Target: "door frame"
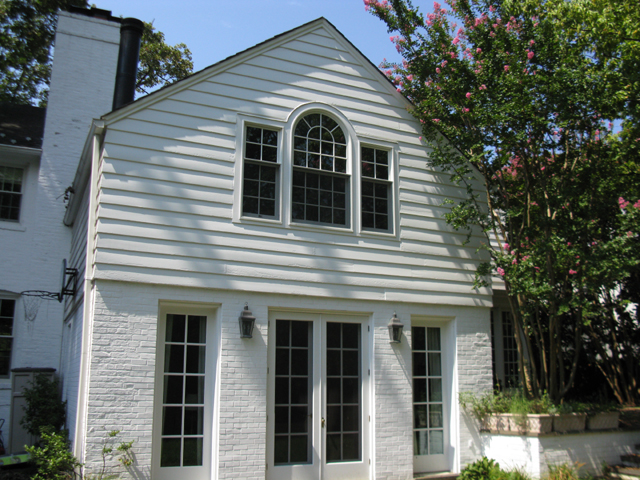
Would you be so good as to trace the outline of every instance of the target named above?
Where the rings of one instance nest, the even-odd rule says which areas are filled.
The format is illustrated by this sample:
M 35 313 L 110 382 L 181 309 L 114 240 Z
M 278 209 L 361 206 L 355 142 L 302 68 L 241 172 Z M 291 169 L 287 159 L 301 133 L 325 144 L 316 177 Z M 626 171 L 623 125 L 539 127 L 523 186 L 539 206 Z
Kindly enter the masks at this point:
M 220 344 L 220 322 L 218 317 L 220 309 L 220 304 L 201 304 L 189 302 L 164 302 L 159 303 L 156 339 L 156 359 L 154 385 L 151 469 L 152 478 L 161 480 L 166 479 L 180 479 L 186 476 L 195 480 L 217 478 L 218 459 L 215 453 L 218 449 L 219 397 L 219 387 L 218 383 L 220 364 L 219 360 Z M 202 315 L 207 317 L 205 373 L 204 423 L 203 450 L 203 465 L 198 467 L 160 467 L 162 420 L 162 400 L 164 381 L 164 350 L 166 327 L 166 317 L 169 314 Z
M 269 310 L 268 339 L 267 417 L 266 448 L 267 480 L 279 478 L 293 479 L 318 479 L 327 478 L 336 479 L 363 478 L 362 469 L 367 468 L 366 478 L 370 477 L 372 472 L 373 424 L 371 383 L 371 357 L 373 335 L 370 314 L 280 310 Z M 313 343 L 312 381 L 313 389 L 311 393 L 313 418 L 311 424 L 312 432 L 311 465 L 292 465 L 274 466 L 273 440 L 275 424 L 274 420 L 275 386 L 275 357 L 276 349 L 275 342 L 276 320 L 312 321 Z M 320 456 L 325 450 L 325 431 L 320 425 L 321 419 L 326 417 L 326 373 L 322 363 L 325 359 L 326 343 L 325 334 L 327 322 L 356 323 L 361 325 L 361 403 L 361 439 L 362 459 L 358 462 L 341 462 L 326 464 Z
M 435 327 L 440 328 L 441 336 L 443 395 L 443 417 L 445 434 L 444 453 L 444 458 L 441 464 L 432 468 L 428 465 L 427 456 L 419 456 L 413 455 L 413 469 L 415 473 L 446 471 L 456 471 L 459 436 L 458 415 L 459 411 L 457 399 L 457 345 L 456 322 L 454 317 L 435 317 L 419 315 L 411 315 L 411 327 Z M 411 426 L 412 449 L 413 448 L 414 424 L 412 417 Z M 413 418 L 413 392 L 411 398 Z M 413 380 L 413 365 L 411 377 Z M 413 342 L 410 349 L 413 350 Z

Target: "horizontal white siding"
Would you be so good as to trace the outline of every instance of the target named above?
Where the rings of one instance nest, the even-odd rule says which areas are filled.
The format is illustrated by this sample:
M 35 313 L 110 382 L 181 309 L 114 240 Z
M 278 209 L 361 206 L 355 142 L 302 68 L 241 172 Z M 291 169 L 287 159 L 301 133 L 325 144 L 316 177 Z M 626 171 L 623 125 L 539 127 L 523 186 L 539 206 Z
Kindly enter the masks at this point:
M 346 42 L 320 23 L 314 31 L 301 32 L 298 38 L 273 41 L 273 47 L 257 49 L 255 55 L 232 60 L 207 73 L 199 81 L 108 124 L 101 167 L 95 268 L 96 278 L 208 288 L 238 289 L 366 299 L 411 301 L 468 305 L 490 305 L 490 290 L 472 291 L 473 273 L 479 261 L 476 251 L 481 237 L 475 236 L 465 245 L 466 233 L 452 231 L 443 219 L 445 198 L 462 198 L 464 193 L 451 186 L 446 175 L 427 169 L 427 151 L 418 138 L 421 128 L 407 111 L 407 105 L 382 76 Z M 396 146 L 398 164 L 394 197 L 398 196 L 398 236 L 380 235 L 312 226 L 289 226 L 285 218 L 280 224 L 255 221 L 234 223 L 234 191 L 241 186 L 241 178 L 235 178 L 240 115 L 285 123 L 296 108 L 311 102 L 328 104 L 347 118 L 361 143 L 375 144 L 377 139 Z M 354 173 L 351 182 L 352 189 L 359 180 Z M 286 157 L 282 169 L 290 168 Z

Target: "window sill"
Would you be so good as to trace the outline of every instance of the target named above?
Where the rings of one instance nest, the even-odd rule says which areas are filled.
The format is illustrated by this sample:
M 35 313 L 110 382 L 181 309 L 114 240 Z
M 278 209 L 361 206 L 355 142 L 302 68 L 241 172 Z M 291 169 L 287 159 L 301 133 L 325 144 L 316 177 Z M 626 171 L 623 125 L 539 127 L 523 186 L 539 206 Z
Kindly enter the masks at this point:
M 4 230 L 19 231 L 23 232 L 26 231 L 26 226 L 25 226 L 18 222 L 12 222 L 8 221 L 0 220 L 0 230 Z
M 389 232 L 370 230 L 361 230 L 359 235 L 365 237 L 382 238 L 392 240 L 398 240 L 398 235 L 393 232 Z
M 281 226 L 284 224 L 281 220 L 269 218 L 265 218 L 246 216 L 241 216 L 239 219 L 234 221 L 234 223 L 245 224 L 264 225 L 266 224 L 276 226 Z
M 293 222 L 293 221 L 289 224 L 289 228 L 297 230 L 313 231 L 321 233 L 326 233 L 348 235 L 353 236 L 354 232 L 353 228 L 347 227 L 340 227 L 328 225 L 309 223 Z

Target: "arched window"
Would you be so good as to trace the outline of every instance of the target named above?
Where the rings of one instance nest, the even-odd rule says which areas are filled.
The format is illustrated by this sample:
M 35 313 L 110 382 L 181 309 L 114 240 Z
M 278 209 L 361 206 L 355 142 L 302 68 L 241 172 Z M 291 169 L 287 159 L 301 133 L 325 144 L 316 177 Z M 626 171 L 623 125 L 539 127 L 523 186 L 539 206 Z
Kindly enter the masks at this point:
M 292 200 L 292 220 L 339 226 L 349 226 L 349 184 L 350 178 L 347 171 L 347 156 L 346 139 L 343 129 L 329 116 L 322 113 L 311 113 L 300 119 L 296 125 L 294 135 Z

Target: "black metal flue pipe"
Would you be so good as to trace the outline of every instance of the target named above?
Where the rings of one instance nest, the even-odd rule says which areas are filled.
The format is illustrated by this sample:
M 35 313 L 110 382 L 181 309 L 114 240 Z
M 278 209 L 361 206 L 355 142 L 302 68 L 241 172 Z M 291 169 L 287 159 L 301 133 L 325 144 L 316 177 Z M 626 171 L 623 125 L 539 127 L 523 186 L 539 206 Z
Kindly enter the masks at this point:
M 141 41 L 144 26 L 143 22 L 135 18 L 126 18 L 122 20 L 120 34 L 120 43 L 112 109 L 114 110 L 133 101 L 135 94 L 136 79 Z

